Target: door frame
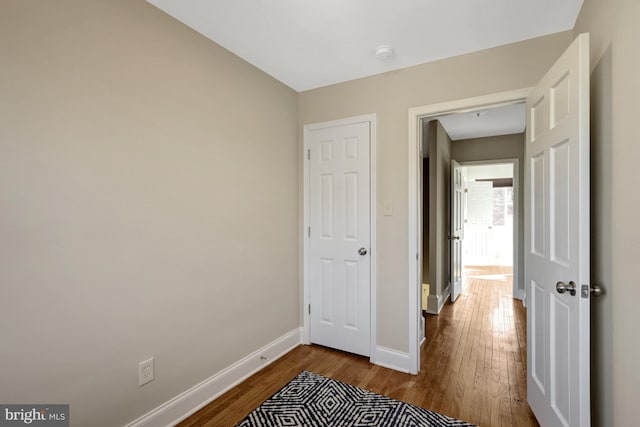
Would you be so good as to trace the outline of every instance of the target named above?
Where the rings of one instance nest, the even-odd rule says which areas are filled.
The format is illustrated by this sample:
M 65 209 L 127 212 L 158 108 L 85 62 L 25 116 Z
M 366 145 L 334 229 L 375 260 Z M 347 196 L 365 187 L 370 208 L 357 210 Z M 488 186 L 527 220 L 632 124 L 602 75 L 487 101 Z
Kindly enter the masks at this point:
M 310 171 L 308 154 L 309 146 L 309 132 L 320 129 L 366 122 L 370 124 L 370 155 L 369 163 L 370 185 L 369 198 L 370 266 L 370 360 L 374 363 L 376 344 L 376 309 L 377 257 L 376 234 L 376 145 L 376 113 L 304 125 L 303 130 L 303 226 L 301 232 L 303 242 L 302 251 L 303 306 L 302 304 L 303 324 L 301 332 L 301 343 L 310 345 L 310 315 L 309 311 L 310 297 L 309 263 L 310 259 L 310 241 L 307 230 L 310 225 Z
M 420 256 L 419 245 L 420 237 L 418 233 L 420 229 L 419 206 L 421 193 L 418 161 L 423 160 L 419 157 L 422 138 L 421 119 L 438 116 L 449 113 L 471 111 L 484 108 L 511 104 L 525 101 L 532 89 L 532 87 L 513 90 L 429 105 L 410 108 L 408 112 L 408 252 L 408 291 L 409 349 L 409 372 L 416 375 L 420 370 L 420 336 L 421 306 L 420 302 L 421 290 L 420 270 L 422 261 Z
M 524 301 L 525 297 L 525 289 L 519 289 L 517 280 L 519 276 L 519 272 L 524 269 L 519 262 L 519 245 L 524 243 L 519 241 L 518 236 L 518 231 L 520 224 L 519 216 L 521 213 L 519 207 L 521 195 L 519 189 L 520 182 L 519 173 L 519 158 L 509 158 L 505 159 L 501 159 L 474 161 L 458 162 L 463 167 L 490 165 L 501 165 L 510 164 L 513 168 L 513 195 L 514 209 L 512 237 L 513 252 L 512 271 L 512 297 Z

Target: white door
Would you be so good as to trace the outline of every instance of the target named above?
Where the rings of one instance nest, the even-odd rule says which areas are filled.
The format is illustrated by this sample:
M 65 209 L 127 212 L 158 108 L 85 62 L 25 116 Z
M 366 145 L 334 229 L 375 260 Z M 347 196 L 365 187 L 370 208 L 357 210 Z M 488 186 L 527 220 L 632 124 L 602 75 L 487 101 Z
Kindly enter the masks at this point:
M 462 244 L 464 228 L 463 216 L 464 208 L 463 204 L 464 198 L 464 193 L 463 170 L 459 163 L 452 159 L 451 164 L 451 200 L 452 202 L 449 239 L 451 243 L 451 274 L 452 290 L 451 299 L 453 303 L 462 291 Z
M 370 140 L 370 122 L 363 122 L 313 130 L 308 132 L 309 166 L 309 268 L 310 312 L 310 342 L 366 356 L 370 353 L 370 178 L 369 170 Z
M 493 251 L 494 252 L 492 227 L 493 221 L 493 186 L 492 182 L 486 181 L 469 181 L 467 184 L 467 222 L 465 225 L 465 240 L 464 244 L 465 252 L 465 265 L 488 265 L 492 264 Z
M 528 402 L 541 426 L 590 426 L 590 376 L 589 213 L 589 45 L 588 34 L 581 34 L 543 78 L 527 99 L 525 216 L 525 280 L 527 288 L 527 390 Z

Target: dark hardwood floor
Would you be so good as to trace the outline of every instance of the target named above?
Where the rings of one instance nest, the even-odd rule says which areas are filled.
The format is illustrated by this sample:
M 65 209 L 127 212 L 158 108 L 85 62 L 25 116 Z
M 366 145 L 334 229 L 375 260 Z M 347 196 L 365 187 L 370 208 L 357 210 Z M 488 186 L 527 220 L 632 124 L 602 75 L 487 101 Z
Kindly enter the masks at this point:
M 181 423 L 180 427 L 197 426 L 233 426 L 304 369 L 375 392 L 482 426 L 538 426 L 526 401 L 526 317 L 521 302 L 511 298 L 511 269 L 503 267 L 475 267 L 466 269 L 463 293 L 454 304 L 446 304 L 439 316 L 428 316 L 426 323 L 428 337 L 421 350 L 421 372 L 417 376 L 402 373 L 370 364 L 367 358 L 318 346 L 300 346 L 223 395 Z

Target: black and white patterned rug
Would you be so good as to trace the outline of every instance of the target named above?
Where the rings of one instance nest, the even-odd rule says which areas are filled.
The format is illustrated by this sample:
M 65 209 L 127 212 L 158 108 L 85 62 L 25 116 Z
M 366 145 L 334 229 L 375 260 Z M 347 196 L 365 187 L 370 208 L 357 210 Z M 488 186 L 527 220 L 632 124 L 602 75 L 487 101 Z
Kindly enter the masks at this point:
M 415 406 L 306 371 L 304 371 L 296 377 L 239 423 L 236 427 L 326 426 L 335 427 L 365 426 L 369 427 L 384 426 L 400 427 L 411 426 L 415 427 L 468 426 L 474 425 Z

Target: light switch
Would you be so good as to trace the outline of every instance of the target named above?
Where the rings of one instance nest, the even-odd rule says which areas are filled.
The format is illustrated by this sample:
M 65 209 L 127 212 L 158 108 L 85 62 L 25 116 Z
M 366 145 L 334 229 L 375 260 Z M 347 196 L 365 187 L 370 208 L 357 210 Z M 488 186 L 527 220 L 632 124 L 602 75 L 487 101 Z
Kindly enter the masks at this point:
M 392 200 L 384 200 L 383 205 L 383 212 L 384 216 L 392 216 L 393 214 L 393 204 Z

